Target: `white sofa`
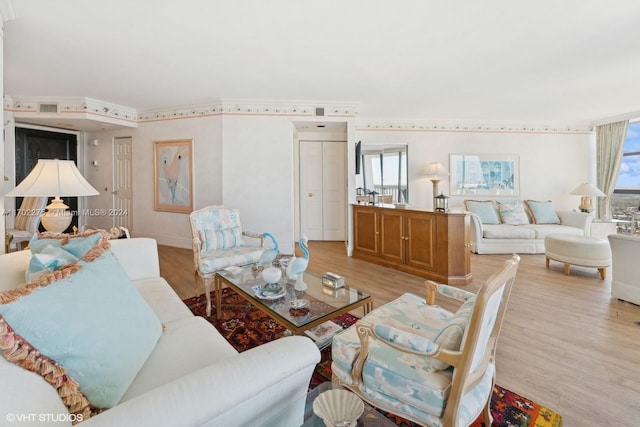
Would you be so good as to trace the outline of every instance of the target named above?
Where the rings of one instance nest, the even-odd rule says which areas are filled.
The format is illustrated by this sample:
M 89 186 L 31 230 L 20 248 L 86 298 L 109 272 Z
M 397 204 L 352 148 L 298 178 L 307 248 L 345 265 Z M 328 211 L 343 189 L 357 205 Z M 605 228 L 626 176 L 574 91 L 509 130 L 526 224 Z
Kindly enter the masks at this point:
M 470 218 L 470 247 L 472 252 L 479 254 L 510 254 L 515 253 L 536 254 L 545 252 L 544 242 L 545 236 L 555 233 L 589 236 L 592 216 L 587 213 L 568 211 L 557 211 L 557 215 L 560 219 L 560 224 L 525 224 L 521 225 L 499 224 L 483 224 L 479 216 L 469 211 Z
M 83 427 L 102 426 L 278 426 L 299 426 L 303 420 L 304 400 L 312 373 L 321 356 L 316 346 L 309 338 L 296 336 L 283 338 L 238 354 L 206 319 L 194 316 L 160 274 L 156 241 L 146 238 L 111 240 L 111 248 L 138 290 L 164 325 L 164 330 L 153 351 L 118 405 L 80 423 Z M 58 420 L 69 413 L 54 388 L 37 375 L 9 362 L 0 355 L 0 426 L 11 420 L 21 426 L 72 425 Z M 31 253 L 26 250 L 0 256 L 0 292 L 23 284 Z M 109 328 L 109 321 L 105 318 L 104 327 Z
M 636 236 L 619 234 L 614 234 L 607 236 L 611 247 L 612 257 L 612 272 L 611 293 L 613 297 L 639 305 L 640 305 L 640 278 L 636 263 L 640 257 L 640 238 Z

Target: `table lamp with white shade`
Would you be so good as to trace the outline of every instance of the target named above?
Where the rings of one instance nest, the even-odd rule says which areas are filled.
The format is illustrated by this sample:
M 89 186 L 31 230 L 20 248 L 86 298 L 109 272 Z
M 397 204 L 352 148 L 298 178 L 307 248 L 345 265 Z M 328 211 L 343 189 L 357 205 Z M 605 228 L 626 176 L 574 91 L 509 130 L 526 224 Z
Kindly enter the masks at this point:
M 435 210 L 436 204 L 436 197 L 440 194 L 439 190 L 440 176 L 448 176 L 449 173 L 446 169 L 441 163 L 437 162 L 432 162 L 428 164 L 423 173 L 423 175 L 431 176 L 430 180 L 432 181 L 433 187 L 433 206 Z
M 8 196 L 28 196 L 43 197 L 56 196 L 46 208 L 46 212 L 41 217 L 41 222 L 45 230 L 59 234 L 68 228 L 72 220 L 72 214 L 60 198 L 62 196 L 68 197 L 75 196 L 89 196 L 96 195 L 100 193 L 88 183 L 71 160 L 47 159 L 39 159 L 36 165 L 20 184 L 6 194 Z
M 568 194 L 573 195 L 577 195 L 582 196 L 579 208 L 580 212 L 592 212 L 594 208 L 593 207 L 592 197 L 606 197 L 605 193 L 593 185 L 587 182 L 581 184 Z

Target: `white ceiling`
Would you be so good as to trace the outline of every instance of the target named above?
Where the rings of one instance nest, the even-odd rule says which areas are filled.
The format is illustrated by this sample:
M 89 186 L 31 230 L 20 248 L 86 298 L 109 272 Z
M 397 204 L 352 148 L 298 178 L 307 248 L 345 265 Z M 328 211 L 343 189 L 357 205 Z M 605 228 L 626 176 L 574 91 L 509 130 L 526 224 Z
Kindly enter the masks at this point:
M 509 0 L 402 0 L 180 0 L 13 0 L 16 18 L 4 25 L 4 92 L 9 96 L 88 97 L 145 111 L 217 102 L 221 99 L 270 100 L 300 100 L 329 103 L 335 101 L 359 103 L 358 117 L 373 119 L 508 121 L 587 123 L 640 111 L 640 0 L 542 0 L 525 2 Z

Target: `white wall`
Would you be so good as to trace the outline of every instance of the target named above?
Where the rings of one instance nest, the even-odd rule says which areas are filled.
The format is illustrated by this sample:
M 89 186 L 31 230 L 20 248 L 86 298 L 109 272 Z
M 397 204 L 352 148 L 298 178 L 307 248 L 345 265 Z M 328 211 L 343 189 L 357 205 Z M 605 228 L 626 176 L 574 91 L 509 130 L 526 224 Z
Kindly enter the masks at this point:
M 85 142 L 98 138 L 98 147 L 86 145 L 87 178 L 102 194 L 89 199 L 90 208 L 103 208 L 111 205 L 112 177 L 112 140 L 120 135 L 133 137 L 134 193 L 133 235 L 154 237 L 162 244 L 190 248 L 191 243 L 188 215 L 153 211 L 153 140 L 193 138 L 195 163 L 195 208 L 213 204 L 222 204 L 240 209 L 243 226 L 246 230 L 258 232 L 268 231 L 276 237 L 283 253 L 292 253 L 298 236 L 297 215 L 297 140 L 294 136 L 294 118 L 286 115 L 227 114 L 218 117 L 189 118 L 143 123 L 138 128 L 85 134 Z M 93 218 L 90 225 L 102 228 L 111 228 L 110 218 Z M 92 160 L 98 160 L 98 168 L 90 166 Z M 350 149 L 349 164 L 353 164 L 353 157 Z M 352 119 L 340 119 L 347 123 Z
M 188 214 L 161 212 L 153 210 L 153 141 L 177 139 L 194 139 L 194 209 L 214 204 L 223 204 L 241 209 L 244 228 L 256 232 L 270 231 L 278 239 L 282 252 L 292 253 L 297 235 L 296 183 L 297 177 L 296 145 L 301 136 L 295 134 L 294 124 L 296 117 L 271 115 L 222 113 L 218 115 L 139 123 L 139 127 L 83 134 L 85 175 L 91 184 L 101 192 L 100 196 L 86 198 L 86 208 L 107 208 L 111 206 L 112 194 L 113 138 L 131 136 L 133 141 L 133 235 L 154 237 L 160 244 L 191 248 L 191 235 Z M 364 143 L 401 143 L 409 145 L 409 201 L 412 206 L 432 209 L 432 183 L 420 173 L 429 162 L 438 161 L 448 167 L 450 153 L 515 154 L 520 158 L 520 198 L 550 200 L 560 209 L 576 209 L 580 197 L 567 194 L 583 181 L 595 182 L 595 136 L 592 132 L 466 131 L 443 130 L 433 131 L 370 129 L 349 118 L 347 122 L 349 200 L 353 202 L 355 194 L 354 163 L 354 143 L 360 139 Z M 87 224 L 107 229 L 111 227 L 111 218 L 92 217 Z M 451 197 L 450 207 L 462 206 L 463 197 Z M 444 178 L 439 187 L 446 194 L 450 194 L 448 180 Z M 86 144 L 93 139 L 98 139 L 99 145 L 95 147 Z M 348 212 L 348 231 L 350 236 L 352 219 Z M 92 160 L 98 160 L 98 168 L 91 166 Z
M 201 117 L 140 123 L 138 129 L 125 129 L 85 134 L 85 142 L 98 138 L 99 143 L 98 147 L 88 146 L 86 150 L 86 159 L 87 165 L 85 175 L 89 182 L 101 192 L 100 196 L 87 198 L 88 208 L 109 208 L 112 203 L 112 195 L 113 141 L 115 137 L 132 136 L 133 152 L 133 220 L 132 235 L 153 237 L 161 244 L 186 248 L 191 248 L 191 232 L 188 214 L 154 211 L 154 187 L 153 142 L 162 140 L 185 139 L 193 139 L 194 169 L 194 209 L 222 203 L 222 141 L 221 137 L 222 121 L 220 116 Z M 111 217 L 93 217 L 88 224 L 108 229 L 111 227 Z M 92 160 L 98 160 L 98 168 L 90 166 Z
M 4 121 L 3 150 L 0 150 L 0 157 L 2 160 L 1 164 L 3 180 L 2 191 L 3 195 L 15 187 L 15 128 L 13 118 L 10 113 L 4 112 Z M 8 230 L 13 227 L 15 220 L 15 197 L 2 197 L 3 209 L 5 214 L 0 228 L 5 226 Z M 2 235 L 4 235 L 5 229 L 3 228 Z
M 224 204 L 240 209 L 244 229 L 256 232 L 269 232 L 276 238 L 283 253 L 292 253 L 294 245 L 294 159 L 293 140 L 294 128 L 290 117 L 276 116 L 225 115 L 223 121 L 223 151 L 222 174 Z
M 428 177 L 421 176 L 423 170 L 428 163 L 436 161 L 441 163 L 450 171 L 449 154 L 514 154 L 519 156 L 520 174 L 520 199 L 551 200 L 558 209 L 576 209 L 579 203 L 579 196 L 569 196 L 568 193 L 581 183 L 585 181 L 595 182 L 595 135 L 591 133 L 577 132 L 573 133 L 553 132 L 507 132 L 441 131 L 389 130 L 385 131 L 364 129 L 356 129 L 356 138 L 365 143 L 408 143 L 409 203 L 413 206 L 432 209 L 432 184 Z M 440 191 L 447 195 L 451 194 L 449 187 L 449 179 L 444 177 L 440 183 Z M 450 207 L 462 206 L 465 198 L 452 196 L 448 203 Z M 475 199 L 499 199 L 499 196 L 466 196 Z
M 2 177 L 2 196 L 9 190 L 7 183 L 4 179 L 8 172 L 5 169 L 5 152 L 7 148 L 7 141 L 6 136 L 7 128 L 6 124 L 8 120 L 11 124 L 11 120 L 7 114 L 3 114 L 3 145 L 4 149 L 0 151 L 0 177 Z M 4 93 L 3 82 L 4 57 L 3 53 L 4 35 L 0 30 L 0 93 Z M 0 221 L 0 236 L 5 236 L 6 229 L 5 226 L 5 221 Z M 5 215 L 5 197 L 0 197 L 0 208 Z M 5 245 L 3 244 L 0 249 L 0 254 L 5 253 Z M 5 17 L 0 16 L 0 23 L 4 23 Z

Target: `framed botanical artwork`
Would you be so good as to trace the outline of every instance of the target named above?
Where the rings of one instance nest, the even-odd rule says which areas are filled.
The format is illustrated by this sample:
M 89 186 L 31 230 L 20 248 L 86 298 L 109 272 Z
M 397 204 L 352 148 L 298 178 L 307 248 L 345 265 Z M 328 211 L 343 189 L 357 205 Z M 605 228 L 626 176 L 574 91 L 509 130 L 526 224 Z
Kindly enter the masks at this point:
M 168 141 L 154 141 L 154 209 L 158 211 L 189 213 L 193 210 L 193 145 L 192 140 L 172 140 Z
M 502 154 L 450 154 L 450 195 L 486 195 L 519 196 L 519 159 L 518 155 Z

